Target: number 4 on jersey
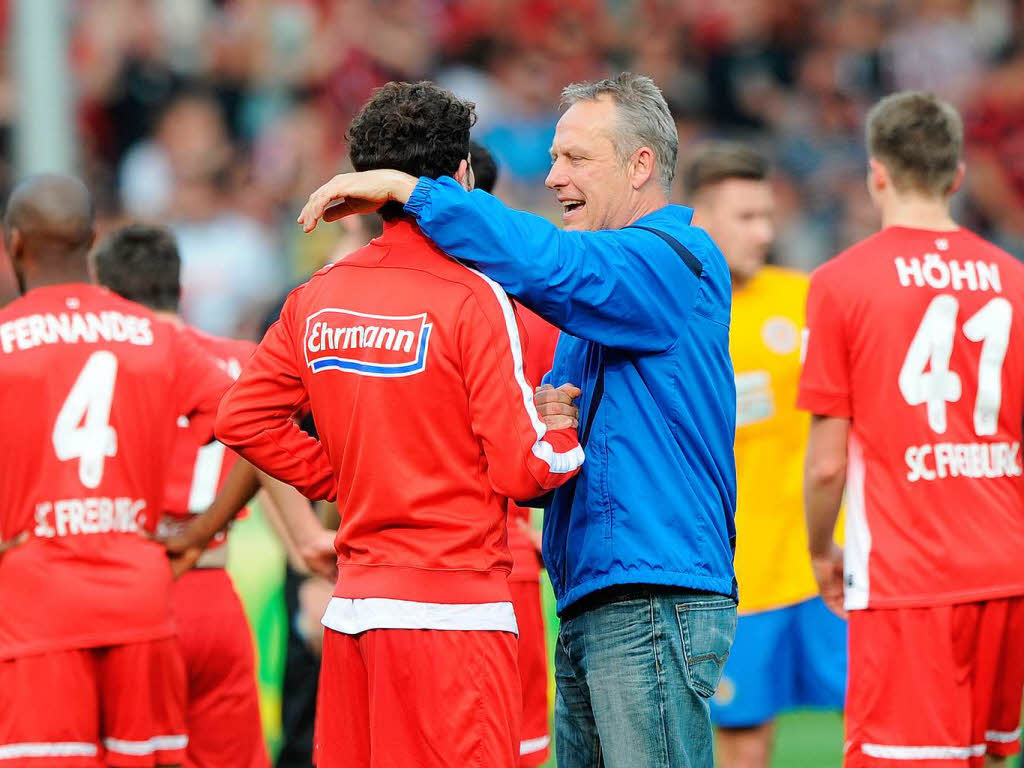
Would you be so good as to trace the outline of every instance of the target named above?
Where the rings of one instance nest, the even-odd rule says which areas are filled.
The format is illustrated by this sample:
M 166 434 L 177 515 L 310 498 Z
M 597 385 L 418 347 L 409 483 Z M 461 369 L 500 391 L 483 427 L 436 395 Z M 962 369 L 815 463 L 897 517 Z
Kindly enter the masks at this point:
M 927 404 L 928 424 L 937 434 L 945 433 L 947 426 L 946 403 L 959 401 L 962 393 L 961 377 L 948 369 L 954 343 L 959 302 L 953 295 L 938 295 L 930 303 L 912 340 L 898 378 L 901 393 L 909 405 Z M 977 382 L 977 395 L 974 412 L 974 431 L 979 436 L 996 434 L 1001 400 L 1001 373 L 1009 341 L 1012 313 L 1011 304 L 1005 298 L 994 298 L 963 324 L 963 333 L 969 340 L 982 343 Z
M 79 459 L 79 479 L 86 488 L 97 488 L 102 480 L 105 458 L 115 456 L 117 449 L 117 434 L 109 422 L 118 363 L 114 354 L 107 351 L 97 351 L 91 355 L 80 372 L 58 414 L 52 434 L 52 442 L 57 458 L 62 461 Z

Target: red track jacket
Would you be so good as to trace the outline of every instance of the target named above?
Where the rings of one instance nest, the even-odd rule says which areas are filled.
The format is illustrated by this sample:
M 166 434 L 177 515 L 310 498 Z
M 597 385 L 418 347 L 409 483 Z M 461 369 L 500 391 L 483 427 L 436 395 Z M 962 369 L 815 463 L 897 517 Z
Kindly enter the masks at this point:
M 428 603 L 487 603 L 508 600 L 507 577 L 510 567 L 506 527 L 506 498 L 529 499 L 564 483 L 577 472 L 584 458 L 574 430 L 546 431 L 533 404 L 533 385 L 525 379 L 519 326 L 511 301 L 497 284 L 439 251 L 412 223 L 402 220 L 386 225 L 383 236 L 323 270 L 294 291 L 239 378 L 220 404 L 216 436 L 251 462 L 315 499 L 337 499 L 342 522 L 336 540 L 339 562 L 338 598 L 387 598 Z M 308 402 L 319 431 L 319 442 L 300 430 L 292 418 Z

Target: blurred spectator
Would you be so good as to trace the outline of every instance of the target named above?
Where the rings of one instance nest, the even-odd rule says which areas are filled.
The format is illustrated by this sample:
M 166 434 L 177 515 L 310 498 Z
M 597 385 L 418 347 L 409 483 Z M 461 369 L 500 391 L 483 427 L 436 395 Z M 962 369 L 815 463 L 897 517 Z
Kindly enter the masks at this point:
M 553 57 L 540 50 L 508 49 L 495 59 L 494 70 L 496 85 L 501 97 L 501 112 L 493 117 L 493 125 L 481 138 L 496 156 L 505 174 L 515 182 L 527 186 L 534 186 L 547 175 L 550 163 L 548 153 L 558 116 L 551 105 L 557 104 L 559 91 L 564 82 L 559 78 Z
M 1016 50 L 985 82 L 968 113 L 967 140 L 969 171 L 967 181 L 973 202 L 987 224 L 996 242 L 1020 258 L 1024 258 L 1024 40 Z
M 161 117 L 153 137 L 129 150 L 120 173 L 124 207 L 136 217 L 165 220 L 176 235 L 182 257 L 183 315 L 188 322 L 216 335 L 253 335 L 257 322 L 279 291 L 283 274 L 270 233 L 258 222 L 240 211 L 235 198 L 237 165 L 218 103 L 203 93 L 185 93 L 170 103 Z
M 983 67 L 981 40 L 977 39 L 968 11 L 972 3 L 961 0 L 915 0 L 899 4 L 903 21 L 890 36 L 886 46 L 886 52 L 889 62 L 891 85 L 894 90 L 914 89 L 932 91 L 954 103 L 959 103 L 977 79 Z
M 708 30 L 707 90 L 709 115 L 713 121 L 727 127 L 750 129 L 764 129 L 769 125 L 779 107 L 782 90 L 792 81 L 792 71 L 797 51 L 780 43 L 776 38 L 772 26 L 773 15 L 772 4 L 751 0 L 736 0 L 718 4 L 721 15 L 719 22 L 720 32 L 715 36 Z

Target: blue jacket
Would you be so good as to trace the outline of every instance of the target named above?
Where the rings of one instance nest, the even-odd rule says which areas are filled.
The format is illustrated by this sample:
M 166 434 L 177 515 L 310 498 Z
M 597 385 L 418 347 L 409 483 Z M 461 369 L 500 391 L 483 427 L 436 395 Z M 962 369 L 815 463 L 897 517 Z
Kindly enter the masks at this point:
M 556 491 L 544 521 L 544 558 L 561 611 L 591 592 L 614 585 L 651 584 L 691 588 L 737 597 L 733 560 L 735 541 L 735 385 L 728 347 L 731 300 L 731 279 L 723 256 L 705 231 L 690 226 L 691 209 L 668 204 L 621 230 L 563 231 L 539 216 L 512 210 L 482 190 L 469 193 L 449 177 L 436 180 L 421 178 L 406 207 L 426 234 L 445 251 L 485 273 L 531 309 L 563 330 L 548 380 L 556 385 L 569 381 L 582 388 L 580 424 L 586 423 L 600 369 L 604 365 L 604 389 L 585 450 L 587 459 L 577 480 Z M 660 237 L 638 227 L 654 228 L 675 237 L 697 260 L 689 265 Z

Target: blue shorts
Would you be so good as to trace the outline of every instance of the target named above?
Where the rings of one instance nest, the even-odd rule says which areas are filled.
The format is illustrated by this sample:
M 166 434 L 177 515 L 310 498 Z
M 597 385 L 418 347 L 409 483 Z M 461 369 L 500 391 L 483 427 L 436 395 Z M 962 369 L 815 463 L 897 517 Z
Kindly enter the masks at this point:
M 846 641 L 846 622 L 831 613 L 819 597 L 793 605 L 739 617 L 735 639 L 720 683 L 711 702 L 712 721 L 719 727 L 752 727 L 766 723 L 785 710 L 806 707 L 843 709 L 847 664 Z

